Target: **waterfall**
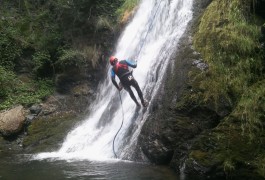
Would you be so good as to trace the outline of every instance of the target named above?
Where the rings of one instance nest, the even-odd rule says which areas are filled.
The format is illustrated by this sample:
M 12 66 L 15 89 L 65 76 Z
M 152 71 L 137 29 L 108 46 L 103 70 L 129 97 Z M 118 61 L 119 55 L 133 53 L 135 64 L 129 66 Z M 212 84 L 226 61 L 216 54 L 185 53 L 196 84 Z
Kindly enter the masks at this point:
M 138 9 L 132 20 L 127 26 L 121 35 L 114 54 L 119 59 L 132 59 L 137 60 L 137 68 L 133 70 L 133 74 L 143 92 L 145 98 L 151 104 L 157 92 L 171 58 L 177 50 L 178 42 L 180 38 L 184 33 L 188 23 L 192 17 L 192 8 L 193 0 L 142 0 L 139 5 Z M 78 126 L 70 132 L 68 134 L 59 151 L 38 154 L 33 158 L 37 159 L 54 158 L 75 160 L 75 159 L 104 160 L 109 160 L 114 158 L 112 147 L 112 142 L 115 135 L 119 128 L 123 118 L 122 109 L 117 89 L 113 85 L 110 79 L 110 65 L 105 80 L 99 87 L 97 98 L 90 106 L 90 115 Z M 142 126 L 149 114 L 149 108 L 145 108 L 137 109 L 135 104 L 126 91 L 122 90 L 121 95 L 123 103 L 124 115 L 124 124 L 115 141 L 115 150 L 120 159 L 130 159 L 130 155 L 133 150 Z M 139 99 L 136 91 L 132 88 L 137 98 Z M 117 76 L 115 80 L 119 81 Z

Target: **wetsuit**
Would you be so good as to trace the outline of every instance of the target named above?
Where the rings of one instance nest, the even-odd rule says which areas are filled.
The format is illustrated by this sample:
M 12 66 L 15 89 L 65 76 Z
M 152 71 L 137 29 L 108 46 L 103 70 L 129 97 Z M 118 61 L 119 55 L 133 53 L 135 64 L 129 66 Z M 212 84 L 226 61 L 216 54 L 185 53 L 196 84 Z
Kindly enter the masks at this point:
M 141 99 L 141 103 L 144 104 L 145 101 L 144 101 L 142 92 L 137 82 L 134 78 L 132 74 L 133 73 L 129 71 L 129 66 L 133 68 L 137 68 L 137 64 L 129 60 L 121 60 L 123 61 L 119 61 L 112 67 L 111 72 L 111 76 L 112 82 L 118 90 L 120 88 L 115 80 L 115 76 L 116 74 L 119 78 L 121 83 L 125 90 L 129 92 L 130 96 L 134 101 L 138 106 L 139 104 L 137 100 L 130 86 L 133 86 L 136 90 L 140 99 Z

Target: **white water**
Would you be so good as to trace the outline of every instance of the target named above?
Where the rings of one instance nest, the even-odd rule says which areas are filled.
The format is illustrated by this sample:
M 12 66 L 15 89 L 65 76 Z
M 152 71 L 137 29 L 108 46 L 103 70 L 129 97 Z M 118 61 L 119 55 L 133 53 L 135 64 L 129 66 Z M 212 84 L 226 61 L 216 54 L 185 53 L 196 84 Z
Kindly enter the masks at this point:
M 121 36 L 116 48 L 115 56 L 121 59 L 133 58 L 137 57 L 138 65 L 134 72 L 134 76 L 143 92 L 144 98 L 149 101 L 151 105 L 154 98 L 160 85 L 170 59 L 176 51 L 180 37 L 182 36 L 188 23 L 192 17 L 192 8 L 193 0 L 142 0 L 136 13 L 132 21 L 130 22 Z M 34 159 L 44 159 L 49 158 L 77 160 L 81 159 L 111 161 L 114 157 L 112 146 L 113 139 L 121 124 L 123 117 L 118 92 L 111 82 L 108 71 L 106 76 L 106 80 L 100 85 L 97 98 L 94 103 L 90 106 L 91 112 L 90 116 L 81 124 L 70 132 L 68 134 L 64 142 L 59 150 L 55 152 L 42 153 L 35 156 Z M 130 156 L 134 150 L 140 130 L 148 115 L 149 109 L 136 110 L 136 106 L 124 89 L 121 93 L 123 102 L 124 116 L 124 124 L 115 141 L 115 146 L 116 154 L 122 159 L 130 159 Z M 142 44 L 144 48 L 138 53 Z M 137 98 L 138 96 L 135 90 L 134 91 Z

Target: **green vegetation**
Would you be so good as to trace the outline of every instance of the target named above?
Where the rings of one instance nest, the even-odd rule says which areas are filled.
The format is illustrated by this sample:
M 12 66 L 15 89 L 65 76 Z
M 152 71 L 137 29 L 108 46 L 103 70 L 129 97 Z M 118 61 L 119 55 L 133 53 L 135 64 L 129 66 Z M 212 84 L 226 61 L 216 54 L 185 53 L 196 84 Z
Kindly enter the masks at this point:
M 232 116 L 236 117 L 236 118 L 241 120 L 241 124 L 243 132 L 244 133 L 249 135 L 252 140 L 255 140 L 256 135 L 262 135 L 262 133 L 264 133 L 263 125 L 265 117 L 265 90 L 264 86 L 265 84 L 265 80 L 261 81 L 259 81 L 250 87 L 243 93 L 241 98 L 235 110 L 233 111 Z
M 210 6 L 206 11 L 201 20 L 201 23 L 194 39 L 194 43 L 199 52 L 201 52 L 204 58 L 209 65 L 209 72 L 201 74 L 205 80 L 201 83 L 200 88 L 204 91 L 204 96 L 206 100 L 211 99 L 218 101 L 218 98 L 225 96 L 230 102 L 234 104 L 238 102 L 243 92 L 250 86 L 264 77 L 263 72 L 263 52 L 261 52 L 259 38 L 261 37 L 260 26 L 261 26 L 253 16 L 248 12 L 246 16 L 246 10 L 247 6 L 239 0 L 233 1 L 233 3 L 229 2 L 217 1 L 218 0 L 212 2 Z
M 99 65 L 99 59 L 103 53 L 109 51 L 109 47 L 110 43 L 106 43 L 119 23 L 118 19 L 127 8 L 132 8 L 132 1 L 134 6 L 137 1 L 127 0 L 105 0 L 101 1 L 89 0 L 81 0 L 77 1 L 69 0 L 49 0 L 45 1 L 25 0 L 16 0 L 12 1 L 4 0 L 0 2 L 0 92 L 0 110 L 10 107 L 18 103 L 25 105 L 29 105 L 33 103 L 42 101 L 44 98 L 52 93 L 54 88 L 54 81 L 57 74 L 64 73 L 69 74 L 74 69 L 78 72 L 82 72 L 96 69 Z
M 258 177 L 264 177 L 264 156 L 265 152 L 261 145 L 264 144 L 264 137 L 260 137 L 253 141 L 249 141 L 248 135 L 241 135 L 240 121 L 235 118 L 228 121 L 226 120 L 217 127 L 210 132 L 206 132 L 202 133 L 197 141 L 193 144 L 191 152 L 189 156 L 188 165 L 189 167 L 194 161 L 206 169 L 211 169 L 214 171 L 208 171 L 209 174 L 214 173 L 211 175 L 215 176 L 216 174 L 225 172 L 228 177 L 233 176 L 237 178 L 237 179 L 241 177 L 248 179 L 259 179 Z
M 0 110 L 5 109 L 17 104 L 21 104 L 25 106 L 34 104 L 35 103 L 39 103 L 43 100 L 49 95 L 53 92 L 53 84 L 51 80 L 40 80 L 36 81 L 22 82 L 21 80 L 17 79 L 12 79 L 12 81 L 8 82 L 11 84 L 8 86 L 3 86 L 8 90 L 4 91 L 3 90 L 0 92 L 5 92 L 5 94 L 1 96 L 3 97 L 0 106 Z
M 98 64 L 99 54 L 98 48 L 95 46 L 94 47 L 88 46 L 84 46 L 82 50 L 83 51 L 70 49 L 68 50 L 63 50 L 62 49 L 61 54 L 57 62 L 56 61 L 56 65 L 58 65 L 65 70 L 66 69 L 75 67 L 81 70 L 84 65 L 88 65 L 93 68 L 95 69 L 96 68 Z
M 203 57 L 209 66 L 209 68 L 206 72 L 202 72 L 196 77 L 200 82 L 197 89 L 200 89 L 202 98 L 205 102 L 214 100 L 216 107 L 222 102 L 229 102 L 234 115 L 242 120 L 242 126 L 243 130 L 255 129 L 262 119 L 263 110 L 265 106 L 261 102 L 264 97 L 265 93 L 260 84 L 264 83 L 264 50 L 262 48 L 260 40 L 261 36 L 261 28 L 263 20 L 258 18 L 251 13 L 251 1 L 248 2 L 237 0 L 230 2 L 215 0 L 210 5 L 202 17 L 198 31 L 195 35 L 194 44 L 197 50 L 202 53 Z
M 130 13 L 137 5 L 139 2 L 139 0 L 126 0 L 123 4 L 116 12 L 116 13 L 121 21 L 123 21 L 124 17 L 125 19 L 129 17 L 127 17 Z
M 224 117 L 220 124 L 208 135 L 199 140 L 201 141 L 210 137 L 215 144 L 215 148 L 209 148 L 204 156 L 210 158 L 217 159 L 218 165 L 222 164 L 224 171 L 229 174 L 235 173 L 242 168 L 251 168 L 261 176 L 265 177 L 263 162 L 265 153 L 260 145 L 264 143 L 265 98 L 265 92 L 264 88 L 265 80 L 264 71 L 265 50 L 262 45 L 264 41 L 261 28 L 264 24 L 264 18 L 255 14 L 255 1 L 234 0 L 230 1 L 214 0 L 208 7 L 202 16 L 193 41 L 196 50 L 200 52 L 204 60 L 210 67 L 204 71 L 196 72 L 191 73 L 194 91 L 187 99 L 201 105 L 210 104 L 214 104 L 216 111 L 220 110 L 224 104 L 229 107 L 230 113 Z M 199 149 L 205 149 L 205 144 L 193 149 L 192 157 L 203 164 L 206 160 L 193 155 Z
M 0 97 L 4 97 L 8 95 L 10 91 L 10 89 L 12 89 L 15 84 L 16 81 L 14 80 L 15 78 L 15 74 L 11 71 L 5 70 L 1 65 L 0 67 L 0 75 L 1 73 L 0 80 L 0 87 L 1 85 Z

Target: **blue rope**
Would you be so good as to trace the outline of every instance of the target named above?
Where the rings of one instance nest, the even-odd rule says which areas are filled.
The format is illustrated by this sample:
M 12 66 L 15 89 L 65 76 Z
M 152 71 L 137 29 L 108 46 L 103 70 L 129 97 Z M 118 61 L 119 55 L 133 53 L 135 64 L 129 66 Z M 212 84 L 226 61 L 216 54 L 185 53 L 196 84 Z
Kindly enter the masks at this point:
M 115 156 L 115 158 L 117 158 L 117 154 L 115 152 L 115 147 L 114 149 L 115 146 L 114 145 L 116 137 L 121 129 L 123 125 L 124 119 L 124 114 L 123 105 L 121 97 L 121 94 L 119 90 L 119 95 L 122 109 L 122 113 L 123 117 L 121 125 L 114 138 L 113 143 L 113 152 Z

